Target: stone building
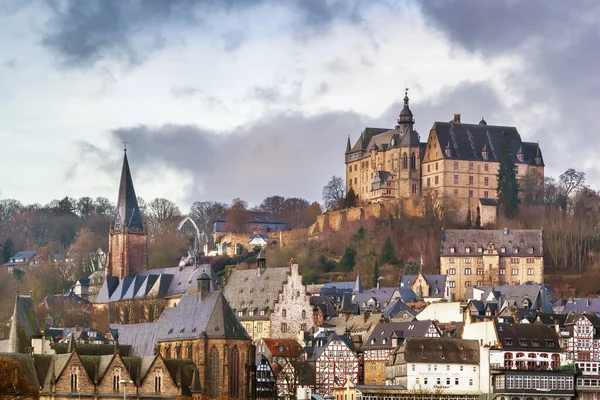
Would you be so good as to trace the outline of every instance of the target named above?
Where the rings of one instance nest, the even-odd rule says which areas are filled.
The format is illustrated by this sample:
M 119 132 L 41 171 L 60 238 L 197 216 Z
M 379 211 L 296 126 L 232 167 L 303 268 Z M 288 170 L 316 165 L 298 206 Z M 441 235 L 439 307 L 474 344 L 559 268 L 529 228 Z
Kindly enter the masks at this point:
M 198 369 L 199 379 L 203 392 L 211 398 L 226 396 L 242 399 L 249 399 L 253 390 L 253 372 L 255 361 L 254 347 L 249 336 L 237 319 L 222 292 L 212 290 L 210 278 L 206 273 L 198 278 L 198 293 L 185 295 L 181 298 L 176 307 L 165 309 L 158 320 L 153 323 L 131 324 L 114 324 L 110 327 L 117 330 L 120 343 L 130 345 L 134 356 L 145 357 L 158 353 L 165 358 L 192 360 Z
M 295 339 L 299 331 L 307 330 L 313 327 L 313 308 L 310 303 L 310 297 L 306 292 L 306 288 L 302 283 L 302 277 L 298 271 L 298 265 L 293 263 L 288 267 L 266 268 L 266 260 L 259 257 L 256 268 L 243 270 L 237 269 L 230 272 L 224 281 L 223 293 L 230 302 L 232 308 L 250 336 L 256 342 L 262 338 Z
M 515 127 L 488 125 L 483 118 L 478 124 L 462 123 L 459 113 L 449 122 L 434 122 L 426 143 L 421 143 L 419 135 L 413 128 L 414 120 L 406 94 L 403 107 L 395 129 L 365 128 L 353 147 L 348 139 L 345 155 L 347 192 L 352 188 L 360 201 L 369 203 L 426 196 L 433 202 L 443 202 L 444 206 L 462 216 L 469 216 L 473 222 L 476 218 L 480 199 L 496 199 L 497 177 L 502 142 L 507 139 L 511 155 L 516 164 L 517 179 L 521 179 L 532 169 L 537 171 L 543 180 L 544 162 L 539 143 L 524 142 Z
M 425 144 L 420 142 L 419 134 L 413 129 L 414 121 L 412 112 L 409 107 L 409 99 L 406 92 L 404 99 L 404 107 L 399 116 L 398 123 L 393 129 L 372 128 L 368 127 L 364 129 L 358 141 L 352 146 L 348 137 L 345 156 L 346 170 L 346 186 L 348 192 L 352 188 L 360 201 L 371 202 L 377 202 L 401 198 L 418 197 L 421 191 L 421 167 Z
M 518 285 L 525 282 L 543 283 L 543 275 L 544 271 L 542 234 L 542 230 L 474 230 L 448 229 L 442 231 L 440 263 L 440 273 L 448 276 L 448 283 L 453 301 L 465 299 L 466 288 L 473 286 L 493 286 L 505 284 Z

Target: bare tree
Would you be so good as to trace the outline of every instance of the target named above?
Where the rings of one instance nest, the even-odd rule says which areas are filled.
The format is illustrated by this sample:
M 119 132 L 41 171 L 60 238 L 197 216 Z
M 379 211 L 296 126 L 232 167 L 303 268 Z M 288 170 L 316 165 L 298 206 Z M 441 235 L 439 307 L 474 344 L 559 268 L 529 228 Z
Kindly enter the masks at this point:
M 345 197 L 345 186 L 344 181 L 341 177 L 333 176 L 327 184 L 323 188 L 322 193 L 323 201 L 328 211 L 341 209 L 343 205 L 343 201 Z
M 568 197 L 574 192 L 581 188 L 585 185 L 585 172 L 581 172 L 570 168 L 561 175 L 560 175 L 559 179 L 562 185 L 566 195 Z
M 205 201 L 201 202 L 196 202 L 191 206 L 189 215 L 197 224 L 200 230 L 208 234 L 212 231 L 212 227 L 215 220 L 224 217 L 227 207 L 228 206 L 224 203 L 213 201 Z

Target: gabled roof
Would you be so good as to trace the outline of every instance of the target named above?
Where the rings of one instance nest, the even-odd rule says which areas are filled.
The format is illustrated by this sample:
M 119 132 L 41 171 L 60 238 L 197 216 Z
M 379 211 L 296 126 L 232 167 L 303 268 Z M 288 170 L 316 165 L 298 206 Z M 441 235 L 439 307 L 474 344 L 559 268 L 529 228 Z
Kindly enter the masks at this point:
M 446 275 L 430 275 L 422 274 L 425 280 L 429 286 L 429 292 L 424 294 L 425 297 L 445 297 L 445 288 L 447 277 Z M 412 287 L 418 276 L 419 275 L 401 275 L 400 280 L 400 287 Z
M 383 316 L 387 318 L 393 318 L 399 315 L 400 313 L 405 312 L 414 317 L 418 313 L 410 307 L 403 301 L 400 299 L 396 299 L 391 302 L 383 311 Z M 416 295 L 415 298 L 416 300 Z
M 118 277 L 114 276 L 107 276 L 104 281 L 96 298 L 95 303 L 107 303 L 111 301 L 110 299 L 112 295 L 115 291 L 119 284 L 120 283 Z
M 311 345 L 306 348 L 308 361 L 314 361 L 318 359 L 332 342 L 336 341 L 340 341 L 344 343 L 348 348 L 351 352 L 355 352 L 354 344 L 348 336 L 344 335 L 339 335 L 334 332 L 330 331 L 321 331 L 316 334 L 311 342 Z
M 397 365 L 407 363 L 422 363 L 463 364 L 479 364 L 480 360 L 479 353 L 479 344 L 477 340 L 456 339 L 446 338 L 433 338 L 411 337 L 405 340 L 403 344 L 399 346 L 393 351 L 388 360 L 388 365 Z
M 537 257 L 542 256 L 543 252 L 542 239 L 542 230 L 530 229 L 512 230 L 514 229 L 498 230 L 470 229 L 442 229 L 441 252 L 441 256 L 469 256 L 476 257 L 481 253 L 480 249 L 485 250 L 490 243 L 493 244 L 500 255 L 511 256 L 526 256 Z M 501 252 L 501 248 L 505 248 L 505 253 Z M 529 253 L 531 248 L 533 248 L 533 253 Z M 470 248 L 468 253 L 466 248 Z
M 302 352 L 302 347 L 293 339 L 280 339 L 264 338 L 261 339 L 271 354 L 271 355 L 279 357 L 287 357 L 296 358 L 301 356 Z
M 562 349 L 559 344 L 557 333 L 553 328 L 539 324 L 523 324 L 501 323 L 495 323 L 496 331 L 499 342 L 498 343 L 501 348 L 506 351 L 511 351 L 562 352 Z
M 374 299 L 376 303 L 376 309 L 382 310 L 391 302 L 393 298 L 399 297 L 399 293 L 397 288 L 393 287 L 389 288 L 373 288 L 364 290 L 360 293 L 356 294 L 353 301 L 358 304 L 361 311 L 364 309 L 369 308 L 368 305 L 369 300 Z M 363 303 L 368 303 L 364 305 Z
M 409 322 L 382 322 L 376 325 L 362 348 L 363 350 L 386 349 L 392 348 L 391 339 L 394 334 L 398 339 L 404 339 L 410 337 L 425 337 L 432 324 L 437 332 L 438 336 L 441 334 L 439 330 L 433 321 L 411 321 Z

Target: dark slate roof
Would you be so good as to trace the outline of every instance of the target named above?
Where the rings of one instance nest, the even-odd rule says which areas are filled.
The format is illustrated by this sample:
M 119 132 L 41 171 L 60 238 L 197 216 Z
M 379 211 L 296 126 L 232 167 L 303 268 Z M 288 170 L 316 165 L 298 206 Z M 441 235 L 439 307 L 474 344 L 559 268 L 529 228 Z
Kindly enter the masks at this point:
M 572 314 L 562 314 L 546 313 L 538 312 L 536 322 L 549 326 L 554 327 L 557 323 L 560 327 L 564 327 L 568 315 L 574 315 Z
M 496 199 L 488 198 L 480 198 L 479 201 L 482 206 L 497 206 L 498 204 L 498 203 Z
M 562 352 L 555 329 L 541 324 L 528 324 L 496 323 L 496 331 L 499 342 L 499 346 L 506 351 L 527 351 L 550 352 Z
M 360 293 L 356 294 L 354 298 L 354 302 L 358 305 L 360 310 L 369 308 L 369 301 L 373 298 L 376 302 L 375 309 L 383 310 L 392 300 L 392 296 L 397 295 L 393 298 L 397 298 L 399 294 L 398 289 L 393 287 L 391 288 L 373 288 L 364 290 Z
M 250 340 L 249 336 L 234 314 L 222 293 L 211 291 L 203 299 L 199 300 L 196 294 L 187 295 L 183 296 L 176 307 L 165 309 L 159 318 L 155 323 L 133 324 L 111 324 L 111 329 L 118 329 L 120 344 L 131 344 L 134 356 L 145 356 L 153 354 L 155 344 L 159 341 L 165 341 L 206 336 L 210 338 L 220 338 Z
M 423 275 L 430 288 L 428 294 L 424 294 L 425 297 L 444 297 L 445 293 L 445 288 L 447 276 L 445 275 Z M 419 275 L 401 275 L 400 280 L 400 287 L 412 287 L 412 286 Z M 436 287 L 438 292 L 436 295 Z
M 390 131 L 390 128 L 380 128 L 366 127 L 361 134 L 361 135 L 353 147 L 352 146 L 351 152 L 359 151 L 366 149 L 372 137 L 379 134 Z
M 310 296 L 310 303 L 311 305 L 320 309 L 325 319 L 337 316 L 337 314 L 335 306 L 335 302 L 328 296 Z
M 252 269 L 242 270 L 235 269 L 228 275 L 223 289 L 223 293 L 230 303 L 231 307 L 236 311 L 251 310 L 253 309 L 266 310 L 265 316 L 259 316 L 257 312 L 253 318 L 266 319 L 273 309 L 290 271 L 289 267 L 265 268 L 258 277 L 257 268 Z
M 416 293 L 414 292 L 412 288 L 408 287 L 399 287 L 398 290 L 400 294 L 402 301 L 407 302 L 414 302 L 418 301 L 418 297 Z
M 416 316 L 417 312 L 410 307 L 403 301 L 400 299 L 396 299 L 391 302 L 383 311 L 383 316 L 387 318 L 394 318 L 400 314 L 405 312 L 412 316 Z
M 376 325 L 362 348 L 364 350 L 387 349 L 392 348 L 391 343 L 391 338 L 395 337 L 399 339 L 398 344 L 404 339 L 410 337 L 424 337 L 430 327 L 433 325 L 440 335 L 439 330 L 433 321 L 426 321 L 394 322 L 382 322 Z
M 479 344 L 477 340 L 473 340 L 446 338 L 428 338 L 410 337 L 405 340 L 403 344 L 399 346 L 393 351 L 388 360 L 388 365 L 395 365 L 407 363 L 431 363 L 454 364 L 479 364 L 480 360 L 479 353 Z
M 344 335 L 339 335 L 332 331 L 322 330 L 317 333 L 314 337 L 309 346 L 306 347 L 307 361 L 316 361 L 323 353 L 327 348 L 331 342 L 336 341 L 340 341 L 346 344 L 346 345 L 350 351 L 355 352 L 355 348 L 353 342 L 348 336 Z
M 117 212 L 115 217 L 114 226 L 115 229 L 128 228 L 129 230 L 143 232 L 143 223 L 132 179 L 127 157 L 127 153 L 125 152 L 124 156 L 117 203 Z
M 543 252 L 542 239 L 542 230 L 511 230 L 513 229 L 501 230 L 463 229 L 445 229 L 442 231 L 441 250 L 441 256 L 469 256 L 476 257 L 482 253 L 478 251 L 479 247 L 485 250 L 490 243 L 494 245 L 500 255 L 531 256 L 542 256 Z M 506 248 L 505 253 L 501 253 L 502 246 Z M 470 253 L 465 252 L 467 247 L 470 247 Z M 531 247 L 533 247 L 533 254 L 529 252 Z M 452 247 L 454 247 L 454 253 L 450 252 Z M 519 253 L 514 253 L 517 248 Z
M 563 311 L 565 314 L 570 312 L 581 313 L 593 313 L 597 314 L 600 313 L 600 298 L 576 298 L 567 301 L 564 305 L 564 309 Z
M 151 297 L 169 297 L 180 296 L 186 293 L 195 293 L 197 290 L 197 279 L 200 275 L 205 273 L 211 277 L 211 290 L 216 290 L 217 287 L 218 277 L 213 271 L 209 263 L 197 266 L 191 265 L 176 267 L 156 269 L 142 271 L 134 277 L 126 277 L 120 282 L 117 277 L 108 277 L 103 284 L 96 299 L 95 303 L 105 303 L 127 299 Z
M 517 164 L 529 164 L 536 165 L 535 158 L 538 151 L 542 162 L 538 165 L 544 166 L 543 159 L 541 152 L 537 143 L 523 142 L 520 135 L 515 127 L 486 125 L 446 122 L 435 122 L 432 128 L 436 134 L 440 145 L 445 148 L 449 144 L 452 156 L 448 157 L 445 152 L 441 152 L 445 158 L 447 158 L 476 161 L 486 161 L 482 156 L 482 149 L 487 146 L 488 156 L 487 160 L 497 162 L 500 156 L 501 142 L 502 144 L 504 134 L 508 135 L 508 140 L 513 158 Z M 524 160 L 522 163 L 517 160 L 517 152 L 522 148 Z

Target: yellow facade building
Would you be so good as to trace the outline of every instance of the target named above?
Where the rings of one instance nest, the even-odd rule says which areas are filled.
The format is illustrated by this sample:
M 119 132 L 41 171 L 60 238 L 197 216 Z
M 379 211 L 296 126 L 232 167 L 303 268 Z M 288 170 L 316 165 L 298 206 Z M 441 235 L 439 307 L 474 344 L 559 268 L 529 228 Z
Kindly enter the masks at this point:
M 452 301 L 463 300 L 465 296 L 467 288 L 473 286 L 494 286 L 506 284 L 517 285 L 527 282 L 543 284 L 544 274 L 542 230 L 509 230 L 446 229 L 442 231 L 440 262 L 440 274 L 448 276 L 448 283 Z
M 404 95 L 404 106 L 395 129 L 365 128 L 354 146 L 348 141 L 345 154 L 347 191 L 354 190 L 360 202 L 369 203 L 417 197 L 428 194 L 436 198 L 442 198 L 458 215 L 465 216 L 474 221 L 478 211 L 479 199 L 496 199 L 497 177 L 501 143 L 506 139 L 516 166 L 518 180 L 524 177 L 530 169 L 535 169 L 543 179 L 544 164 L 540 146 L 536 143 L 523 141 L 516 127 L 488 125 L 483 119 L 477 124 L 462 123 L 458 113 L 450 122 L 434 122 L 426 143 L 421 143 L 419 135 L 413 128 L 414 120 L 410 109 L 408 96 Z

